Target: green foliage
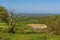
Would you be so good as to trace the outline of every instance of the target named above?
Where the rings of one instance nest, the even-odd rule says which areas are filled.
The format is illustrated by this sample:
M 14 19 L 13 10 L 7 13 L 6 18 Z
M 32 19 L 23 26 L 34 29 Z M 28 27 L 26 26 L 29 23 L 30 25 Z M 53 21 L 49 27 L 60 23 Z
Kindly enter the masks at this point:
M 3 21 L 7 23 L 8 19 L 7 21 L 8 17 L 8 13 L 6 8 L 2 6 L 0 6 L 0 17 Z
M 60 34 L 60 19 L 56 21 L 54 25 L 53 30 L 55 34 Z

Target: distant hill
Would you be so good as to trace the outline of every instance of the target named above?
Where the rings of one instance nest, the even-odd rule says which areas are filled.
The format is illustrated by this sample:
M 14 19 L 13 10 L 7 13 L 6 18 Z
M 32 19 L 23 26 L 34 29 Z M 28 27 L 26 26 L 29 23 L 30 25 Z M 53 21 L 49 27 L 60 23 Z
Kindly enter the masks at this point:
M 15 13 L 15 15 L 27 16 L 50 16 L 55 15 L 57 14 L 47 13 Z

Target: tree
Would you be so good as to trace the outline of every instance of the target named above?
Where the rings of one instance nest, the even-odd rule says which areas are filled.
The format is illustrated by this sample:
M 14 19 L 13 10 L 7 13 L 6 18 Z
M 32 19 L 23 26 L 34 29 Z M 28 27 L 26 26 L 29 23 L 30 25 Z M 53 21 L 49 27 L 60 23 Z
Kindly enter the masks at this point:
M 0 6 L 0 18 L 7 23 L 8 23 L 7 20 L 8 22 L 7 18 L 8 20 L 8 13 L 6 8 L 2 6 Z
M 9 25 L 8 28 L 8 32 L 11 33 L 15 33 L 14 29 L 19 18 L 17 15 L 14 15 L 14 10 L 11 10 L 9 14 L 7 10 L 5 7 L 1 6 L 0 7 L 0 18 Z
M 56 34 L 60 34 L 60 19 L 58 19 L 55 23 L 53 28 L 53 32 Z
M 8 20 L 9 28 L 8 26 L 9 30 L 8 32 L 11 33 L 15 33 L 14 29 L 15 29 L 16 24 L 19 18 L 17 15 L 14 15 L 14 11 L 13 9 L 10 13 L 9 18 L 9 22 Z

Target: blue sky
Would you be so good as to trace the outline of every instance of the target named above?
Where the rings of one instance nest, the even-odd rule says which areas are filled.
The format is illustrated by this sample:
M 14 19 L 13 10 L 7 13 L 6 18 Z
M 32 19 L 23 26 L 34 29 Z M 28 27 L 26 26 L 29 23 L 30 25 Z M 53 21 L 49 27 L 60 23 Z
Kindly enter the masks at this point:
M 0 5 L 1 5 L 7 8 L 8 10 L 15 9 L 15 12 L 20 13 L 60 13 L 60 0 L 0 0 Z

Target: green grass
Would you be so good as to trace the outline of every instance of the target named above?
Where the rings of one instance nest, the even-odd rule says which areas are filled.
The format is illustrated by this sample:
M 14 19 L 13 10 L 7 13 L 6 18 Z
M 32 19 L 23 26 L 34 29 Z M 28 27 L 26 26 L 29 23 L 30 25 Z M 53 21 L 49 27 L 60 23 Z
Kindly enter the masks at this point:
M 54 35 L 54 34 L 50 36 L 46 39 L 49 40 L 60 40 L 60 35 Z
M 2 39 L 9 38 L 12 40 L 40 40 L 41 39 L 42 40 L 43 38 L 42 34 L 8 34 L 2 33 L 4 34 L 0 34 L 0 37 L 1 35 Z
M 12 34 L 4 33 L 0 33 L 0 37 L 3 37 L 0 39 L 5 40 L 60 40 L 60 36 L 58 35 L 52 35 L 46 38 L 45 35 L 46 34 Z

